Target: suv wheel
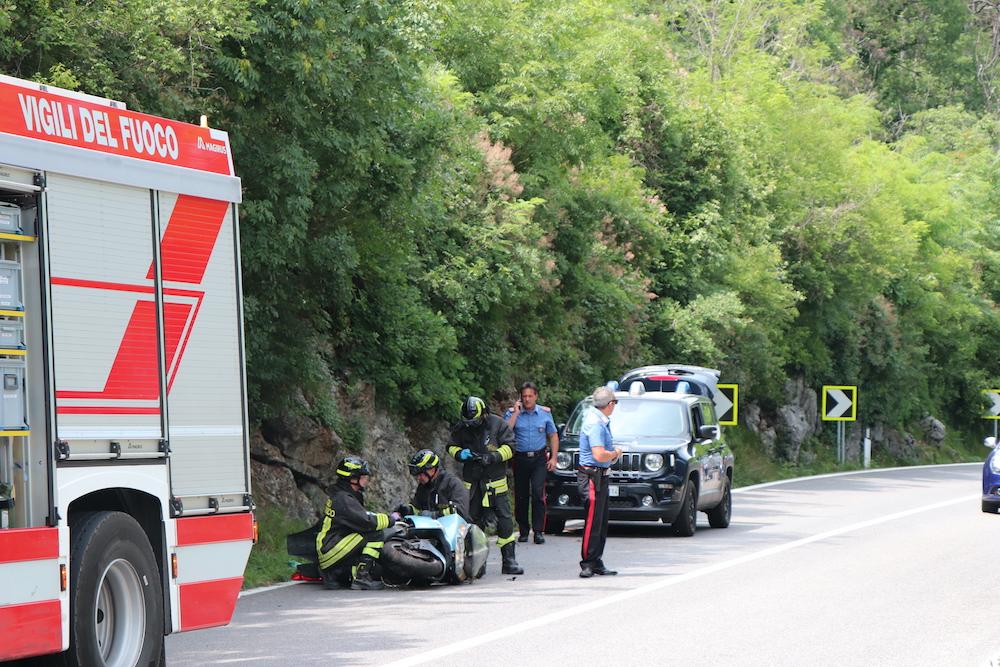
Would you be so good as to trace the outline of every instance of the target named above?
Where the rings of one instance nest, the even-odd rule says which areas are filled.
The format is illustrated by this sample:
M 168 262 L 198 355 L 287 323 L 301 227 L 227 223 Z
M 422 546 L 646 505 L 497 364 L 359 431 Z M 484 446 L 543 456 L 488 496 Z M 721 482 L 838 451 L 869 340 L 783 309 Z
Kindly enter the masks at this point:
M 672 525 L 673 533 L 678 536 L 687 537 L 691 536 L 696 532 L 697 515 L 695 494 L 696 483 L 692 480 L 688 480 L 680 513 Z
M 544 532 L 550 534 L 559 534 L 565 529 L 565 520 L 557 519 L 546 517 L 545 523 Z
M 712 528 L 726 528 L 730 525 L 732 506 L 730 483 L 727 481 L 724 491 L 723 497 L 719 504 L 707 512 L 709 523 Z
M 981 501 L 981 506 L 982 512 L 991 513 L 997 514 L 1000 509 L 998 506 L 986 501 Z

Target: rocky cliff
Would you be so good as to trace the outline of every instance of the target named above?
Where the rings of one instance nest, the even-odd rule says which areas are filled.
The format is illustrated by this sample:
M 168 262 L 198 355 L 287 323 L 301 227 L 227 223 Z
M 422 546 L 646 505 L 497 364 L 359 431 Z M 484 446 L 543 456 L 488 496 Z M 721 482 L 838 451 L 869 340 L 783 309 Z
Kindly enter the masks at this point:
M 311 521 L 319 517 L 329 487 L 335 480 L 335 466 L 341 457 L 355 453 L 369 461 L 373 474 L 366 499 L 371 508 L 390 509 L 400 501 L 411 497 L 415 484 L 405 468 L 409 458 L 416 450 L 427 447 L 443 456 L 448 434 L 448 424 L 444 422 L 404 422 L 375 407 L 374 395 L 369 389 L 349 397 L 337 396 L 342 424 L 341 432 L 305 417 L 289 417 L 264 423 L 253 435 L 251 442 L 253 491 L 256 501 L 283 508 L 289 516 Z

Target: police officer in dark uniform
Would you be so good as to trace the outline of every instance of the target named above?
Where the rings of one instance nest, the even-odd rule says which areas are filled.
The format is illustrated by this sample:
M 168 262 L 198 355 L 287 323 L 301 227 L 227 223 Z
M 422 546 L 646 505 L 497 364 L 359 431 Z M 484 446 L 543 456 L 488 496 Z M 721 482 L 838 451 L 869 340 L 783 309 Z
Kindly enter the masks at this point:
M 470 395 L 461 408 L 461 420 L 452 429 L 448 453 L 463 464 L 462 476 L 466 487 L 470 492 L 470 512 L 473 521 L 483 529 L 488 509 L 492 509 L 497 519 L 497 545 L 502 552 L 502 574 L 522 574 L 523 570 L 518 564 L 515 557 L 515 535 L 506 474 L 506 462 L 512 458 L 515 444 L 514 434 L 506 422 L 498 416 L 488 412 L 485 402 L 480 398 Z
M 439 458 L 432 450 L 422 449 L 412 456 L 408 465 L 409 473 L 417 478 L 418 485 L 411 503 L 407 505 L 402 505 L 396 510 L 401 514 L 422 514 L 436 518 L 456 513 L 465 519 L 470 520 L 468 491 L 459 479 L 441 467 Z
M 534 531 L 534 542 L 539 545 L 545 543 L 544 532 L 546 511 L 545 500 L 545 486 L 546 472 L 554 469 L 559 445 L 557 430 L 548 407 L 537 404 L 538 392 L 536 385 L 527 381 L 520 387 L 520 399 L 503 417 L 515 432 L 516 444 L 513 462 L 514 482 L 515 513 L 520 535 L 518 541 L 527 543 L 529 530 Z M 531 520 L 529 524 L 529 508 Z
M 398 514 L 374 513 L 365 510 L 363 493 L 371 474 L 367 462 L 355 455 L 342 458 L 336 469 L 337 480 L 325 505 L 322 525 L 316 539 L 317 552 L 324 585 L 328 588 L 336 588 L 350 581 L 351 590 L 378 590 L 384 588 L 382 581 L 372 575 L 372 570 L 379 557 L 383 543 L 383 531 L 402 517 Z

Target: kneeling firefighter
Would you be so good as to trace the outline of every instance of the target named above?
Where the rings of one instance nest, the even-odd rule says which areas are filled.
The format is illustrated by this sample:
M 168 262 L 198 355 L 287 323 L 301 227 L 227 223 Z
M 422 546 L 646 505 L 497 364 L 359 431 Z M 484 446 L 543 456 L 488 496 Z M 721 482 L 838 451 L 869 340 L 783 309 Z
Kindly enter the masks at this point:
M 348 456 L 340 460 L 336 469 L 337 480 L 325 505 L 323 522 L 315 541 L 324 585 L 335 589 L 340 583 L 349 579 L 351 590 L 378 590 L 384 588 L 382 581 L 372 575 L 372 570 L 379 557 L 383 542 L 383 530 L 401 518 L 399 514 L 373 513 L 365 510 L 363 493 L 371 475 L 367 462 L 357 456 Z
M 440 459 L 432 450 L 422 449 L 412 456 L 408 465 L 409 472 L 416 478 L 418 485 L 410 504 L 398 507 L 396 511 L 402 514 L 414 514 L 421 513 L 434 518 L 456 513 L 466 520 L 471 521 L 469 509 L 469 494 L 463 483 L 442 467 Z
M 502 552 L 502 574 L 522 574 L 523 570 L 518 564 L 515 557 L 515 536 L 506 471 L 506 462 L 512 458 L 515 445 L 515 436 L 509 425 L 500 417 L 488 412 L 485 402 L 480 398 L 470 395 L 463 404 L 461 411 L 461 420 L 451 429 L 451 442 L 447 451 L 457 460 L 463 463 L 462 477 L 470 494 L 470 512 L 473 522 L 485 529 L 488 510 L 492 509 L 497 519 L 497 545 Z

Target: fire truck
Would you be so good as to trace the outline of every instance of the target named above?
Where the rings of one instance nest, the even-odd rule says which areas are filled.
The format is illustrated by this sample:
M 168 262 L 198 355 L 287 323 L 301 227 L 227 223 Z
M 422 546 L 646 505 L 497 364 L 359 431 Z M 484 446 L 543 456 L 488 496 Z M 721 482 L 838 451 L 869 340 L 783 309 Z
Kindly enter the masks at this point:
M 0 545 L 0 661 L 51 654 L 59 664 L 114 667 L 164 664 L 164 635 L 229 623 L 256 531 L 251 498 L 237 207 L 241 200 L 241 181 L 235 176 L 228 135 L 219 130 L 133 112 L 120 102 L 0 76 Z

